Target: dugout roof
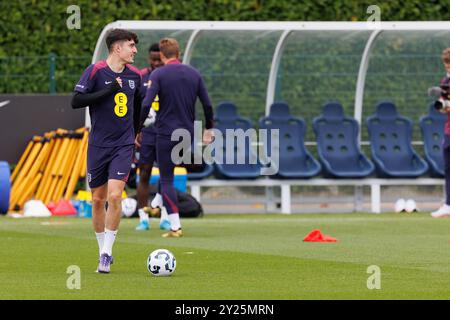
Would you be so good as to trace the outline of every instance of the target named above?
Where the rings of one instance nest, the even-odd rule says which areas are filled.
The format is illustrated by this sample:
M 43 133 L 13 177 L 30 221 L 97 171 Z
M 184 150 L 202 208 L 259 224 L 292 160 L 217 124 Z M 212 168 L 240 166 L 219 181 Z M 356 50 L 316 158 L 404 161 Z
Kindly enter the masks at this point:
M 273 101 L 287 101 L 293 113 L 306 119 L 310 125 L 312 118 L 320 114 L 322 104 L 331 100 L 338 100 L 344 105 L 347 115 L 354 116 L 359 123 L 374 112 L 376 102 L 383 100 L 393 101 L 403 115 L 411 117 L 414 121 L 427 112 L 427 104 L 431 101 L 427 96 L 427 87 L 436 86 L 445 74 L 440 58 L 443 49 L 450 46 L 450 22 L 227 22 L 205 21 L 117 21 L 107 25 L 99 35 L 92 62 L 104 59 L 107 55 L 105 40 L 106 32 L 113 28 L 124 28 L 135 32 L 139 35 L 138 55 L 135 64 L 140 68 L 145 67 L 148 47 L 163 37 L 175 37 L 181 44 L 183 62 L 195 66 L 203 74 L 214 105 L 222 101 L 232 101 L 237 105 L 239 112 L 255 121 L 265 114 Z

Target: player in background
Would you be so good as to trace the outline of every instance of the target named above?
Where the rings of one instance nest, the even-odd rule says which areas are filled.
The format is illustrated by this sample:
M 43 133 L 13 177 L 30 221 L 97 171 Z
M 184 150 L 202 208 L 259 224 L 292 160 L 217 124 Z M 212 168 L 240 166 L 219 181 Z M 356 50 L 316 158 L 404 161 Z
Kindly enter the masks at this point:
M 148 213 L 145 212 L 143 208 L 148 206 L 149 194 L 149 181 L 154 163 L 156 160 L 156 131 L 153 125 L 151 125 L 142 129 L 142 138 L 140 143 L 136 143 L 140 149 L 139 164 L 139 183 L 137 189 L 138 210 L 140 221 L 136 229 L 139 231 L 149 230 L 150 226 Z M 148 54 L 148 59 L 149 67 L 145 68 L 141 70 L 142 79 L 141 94 L 143 100 L 149 83 L 151 72 L 160 67 L 163 66 L 160 55 L 159 43 L 155 43 L 150 46 Z M 158 192 L 153 202 L 152 200 L 152 208 L 160 207 L 161 211 L 160 228 L 163 230 L 170 230 L 170 224 L 166 210 L 162 205 L 162 200 L 161 196 Z M 152 103 L 152 108 L 157 111 L 159 107 L 158 95 Z
M 155 125 L 157 132 L 156 148 L 157 152 L 157 160 L 160 171 L 161 194 L 164 206 L 168 211 L 171 228 L 169 232 L 163 234 L 162 237 L 179 237 L 183 235 L 179 217 L 178 202 L 173 184 L 175 163 L 176 159 L 171 158 L 172 148 L 180 142 L 171 140 L 172 133 L 177 129 L 186 129 L 190 134 L 192 140 L 194 136 L 195 104 L 198 96 L 202 104 L 205 116 L 205 130 L 202 141 L 206 144 L 211 143 L 213 138 L 213 131 L 208 129 L 213 128 L 213 109 L 203 80 L 199 72 L 191 66 L 181 64 L 179 57 L 180 53 L 178 41 L 171 38 L 165 38 L 160 41 L 161 60 L 165 65 L 151 73 L 149 86 L 142 105 L 143 109 L 140 123 L 143 124 L 157 94 L 159 98 L 159 109 L 156 115 Z M 139 133 L 137 140 L 143 139 Z
M 443 144 L 443 151 L 445 174 L 445 180 L 446 200 L 444 204 L 437 210 L 431 213 L 432 216 L 437 218 L 439 217 L 450 216 L 450 107 L 446 107 L 441 111 L 448 114 L 448 119 L 445 125 L 445 132 Z M 444 67 L 446 71 L 446 75 L 441 81 L 441 85 L 450 85 L 450 48 L 448 48 L 443 51 L 442 56 L 442 60 Z
M 93 224 L 99 247 L 100 259 L 97 271 L 101 273 L 109 273 L 112 260 L 112 248 L 117 235 L 122 212 L 121 207 L 121 196 L 130 171 L 133 157 L 135 137 L 139 130 L 139 122 L 141 99 L 140 91 L 141 83 L 141 75 L 139 70 L 131 65 L 137 52 L 136 46 L 138 39 L 135 33 L 121 29 L 113 29 L 106 35 L 106 43 L 109 53 L 107 59 L 91 65 L 86 69 L 75 87 L 72 102 L 72 108 L 83 108 L 89 106 L 89 112 L 91 119 L 91 130 L 89 135 L 87 173 L 89 186 L 92 190 L 93 212 Z M 105 210 L 106 201 L 109 206 Z

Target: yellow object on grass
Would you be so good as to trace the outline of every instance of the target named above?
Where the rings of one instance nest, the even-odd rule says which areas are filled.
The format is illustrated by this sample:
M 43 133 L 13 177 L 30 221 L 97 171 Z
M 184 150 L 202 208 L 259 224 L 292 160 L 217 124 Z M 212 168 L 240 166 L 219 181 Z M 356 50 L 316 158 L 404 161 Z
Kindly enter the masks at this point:
M 177 175 L 186 175 L 187 173 L 187 172 L 186 168 L 182 167 L 175 167 L 174 170 L 174 174 Z M 153 166 L 151 175 L 158 175 L 160 174 L 159 169 L 158 167 L 154 167 Z

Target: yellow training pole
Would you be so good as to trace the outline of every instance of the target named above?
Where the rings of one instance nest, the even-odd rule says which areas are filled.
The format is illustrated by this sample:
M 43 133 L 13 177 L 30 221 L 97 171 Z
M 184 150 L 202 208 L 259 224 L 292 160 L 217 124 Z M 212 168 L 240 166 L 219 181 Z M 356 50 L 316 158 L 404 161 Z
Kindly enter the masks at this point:
M 54 140 L 55 132 L 49 132 L 47 136 L 48 141 L 49 144 L 48 151 L 40 167 L 38 172 L 43 174 L 43 176 L 36 190 L 36 193 L 35 198 L 39 200 L 41 200 L 42 192 L 45 181 L 46 175 L 47 170 L 49 165 L 50 165 L 52 153 L 53 153 L 56 142 L 56 138 Z
M 31 187 L 30 182 L 34 181 L 35 178 L 42 163 L 46 157 L 49 150 L 49 144 L 47 140 L 42 140 L 43 146 L 33 165 L 25 178 L 18 187 L 15 192 L 16 193 L 13 198 L 11 202 L 12 205 L 19 204 L 20 206 L 20 200 L 18 199 L 23 199 L 23 194 L 29 194 L 29 188 Z M 34 194 L 34 190 L 33 192 L 32 196 Z
M 17 206 L 18 204 L 19 208 L 23 208 L 24 203 L 30 198 L 31 198 L 35 191 L 41 178 L 42 178 L 42 174 L 40 172 L 34 179 L 27 191 L 22 194 L 17 203 Z
M 59 132 L 57 131 L 54 138 L 55 142 L 55 143 L 50 156 L 49 161 L 45 170 L 43 178 L 38 192 L 37 199 L 42 200 L 45 204 L 45 201 L 44 201 L 51 183 L 51 173 L 55 164 L 58 154 L 60 148 L 62 143 L 62 139 Z
M 59 169 L 62 165 L 63 159 L 70 141 L 71 140 L 66 137 L 68 136 L 64 136 L 61 145 L 60 150 L 58 150 L 57 156 L 53 167 L 52 168 L 51 176 L 51 180 L 49 188 L 44 196 L 44 203 L 47 204 L 51 201 L 53 194 L 57 184 L 58 179 L 57 175 L 59 171 Z
M 28 173 L 28 172 L 30 168 L 33 164 L 36 158 L 37 157 L 42 146 L 42 138 L 37 136 L 32 139 L 36 142 L 32 149 L 30 153 L 30 155 L 27 160 L 17 177 L 11 189 L 11 194 L 14 194 L 17 187 Z
M 54 139 L 54 135 L 53 133 L 49 139 L 49 145 L 48 149 L 49 149 L 42 163 L 38 172 L 43 174 L 43 176 L 37 189 L 36 192 L 35 198 L 39 200 L 41 200 L 46 179 L 48 172 L 49 166 L 51 165 L 52 161 L 51 161 L 55 146 L 56 146 L 56 139 Z
M 76 153 L 77 150 L 81 141 L 79 138 L 73 138 L 72 145 L 70 151 L 68 152 L 66 162 L 64 167 L 62 171 L 60 171 L 61 176 L 61 180 L 59 185 L 55 193 L 54 197 L 55 201 L 59 201 L 61 198 L 64 191 L 66 187 L 71 173 L 73 169 L 75 163 Z
M 74 167 L 72 171 L 68 185 L 64 197 L 65 200 L 69 200 L 72 196 L 78 180 L 80 176 L 80 169 L 82 165 L 83 160 L 84 150 L 85 147 L 87 142 L 88 133 L 89 132 L 85 131 L 82 138 L 81 143 L 77 151 L 77 155 Z
M 49 150 L 46 155 L 46 156 L 43 161 L 40 168 L 39 167 L 39 172 L 44 172 L 47 165 L 55 143 L 55 139 L 53 139 L 54 135 L 54 132 L 52 132 L 47 134 L 46 133 L 45 137 L 48 141 L 49 145 Z
M 65 188 L 75 161 L 76 154 L 76 150 L 78 145 L 81 140 L 72 133 L 70 136 L 70 144 L 63 162 L 63 164 L 58 173 L 59 181 L 58 179 L 58 184 L 54 192 L 53 197 L 54 201 L 59 201 L 62 196 L 63 192 Z
M 13 193 L 15 194 L 11 194 L 10 203 L 10 210 L 16 210 L 16 206 L 19 200 L 23 194 L 27 191 L 26 188 L 32 181 L 32 178 L 29 174 L 28 176 L 24 178 L 18 187 L 17 187 L 15 192 Z
M 14 209 L 14 205 L 17 201 L 18 198 L 23 190 L 29 182 L 29 175 L 28 174 L 30 169 L 34 163 L 39 154 L 42 144 L 41 137 L 34 137 L 33 139 L 36 143 L 30 153 L 30 157 L 27 160 L 23 168 L 17 177 L 14 184 L 11 189 L 11 194 L 10 201 L 11 209 Z
M 13 172 L 10 179 L 11 184 L 15 182 L 14 181 L 17 175 L 20 171 L 23 165 L 28 158 L 28 156 L 34 145 L 34 143 L 33 138 L 27 145 L 26 149 L 25 150 L 20 159 Z
M 41 167 L 41 166 L 47 155 L 50 149 L 50 145 L 48 141 L 44 141 L 42 142 L 43 146 L 35 162 L 29 172 L 29 175 L 33 177 L 35 176 Z
M 53 188 L 51 188 L 49 196 L 50 196 L 49 201 L 57 202 L 57 199 L 55 199 L 55 194 L 58 190 L 61 180 L 62 175 L 59 173 L 64 170 L 66 163 L 67 158 L 69 153 L 72 146 L 72 140 L 68 135 L 64 138 L 66 143 L 60 151 L 60 156 L 58 164 L 56 171 L 52 172 L 52 177 L 53 179 L 52 184 Z
M 36 195 L 36 199 L 38 199 L 44 201 L 44 198 L 48 188 L 49 188 L 51 180 L 51 175 L 52 169 L 56 159 L 62 141 L 60 137 L 56 136 L 55 136 L 54 140 L 55 142 L 51 151 L 50 156 L 48 160 L 47 166 L 45 168 L 44 175 L 40 184 L 39 189 Z

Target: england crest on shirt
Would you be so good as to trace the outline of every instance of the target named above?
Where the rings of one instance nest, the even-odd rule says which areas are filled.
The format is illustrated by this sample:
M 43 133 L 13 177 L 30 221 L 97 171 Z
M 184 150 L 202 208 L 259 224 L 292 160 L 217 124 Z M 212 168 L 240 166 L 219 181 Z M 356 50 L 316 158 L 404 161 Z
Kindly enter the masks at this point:
M 134 80 L 129 80 L 129 86 L 132 90 L 133 89 L 135 88 L 135 84 Z

